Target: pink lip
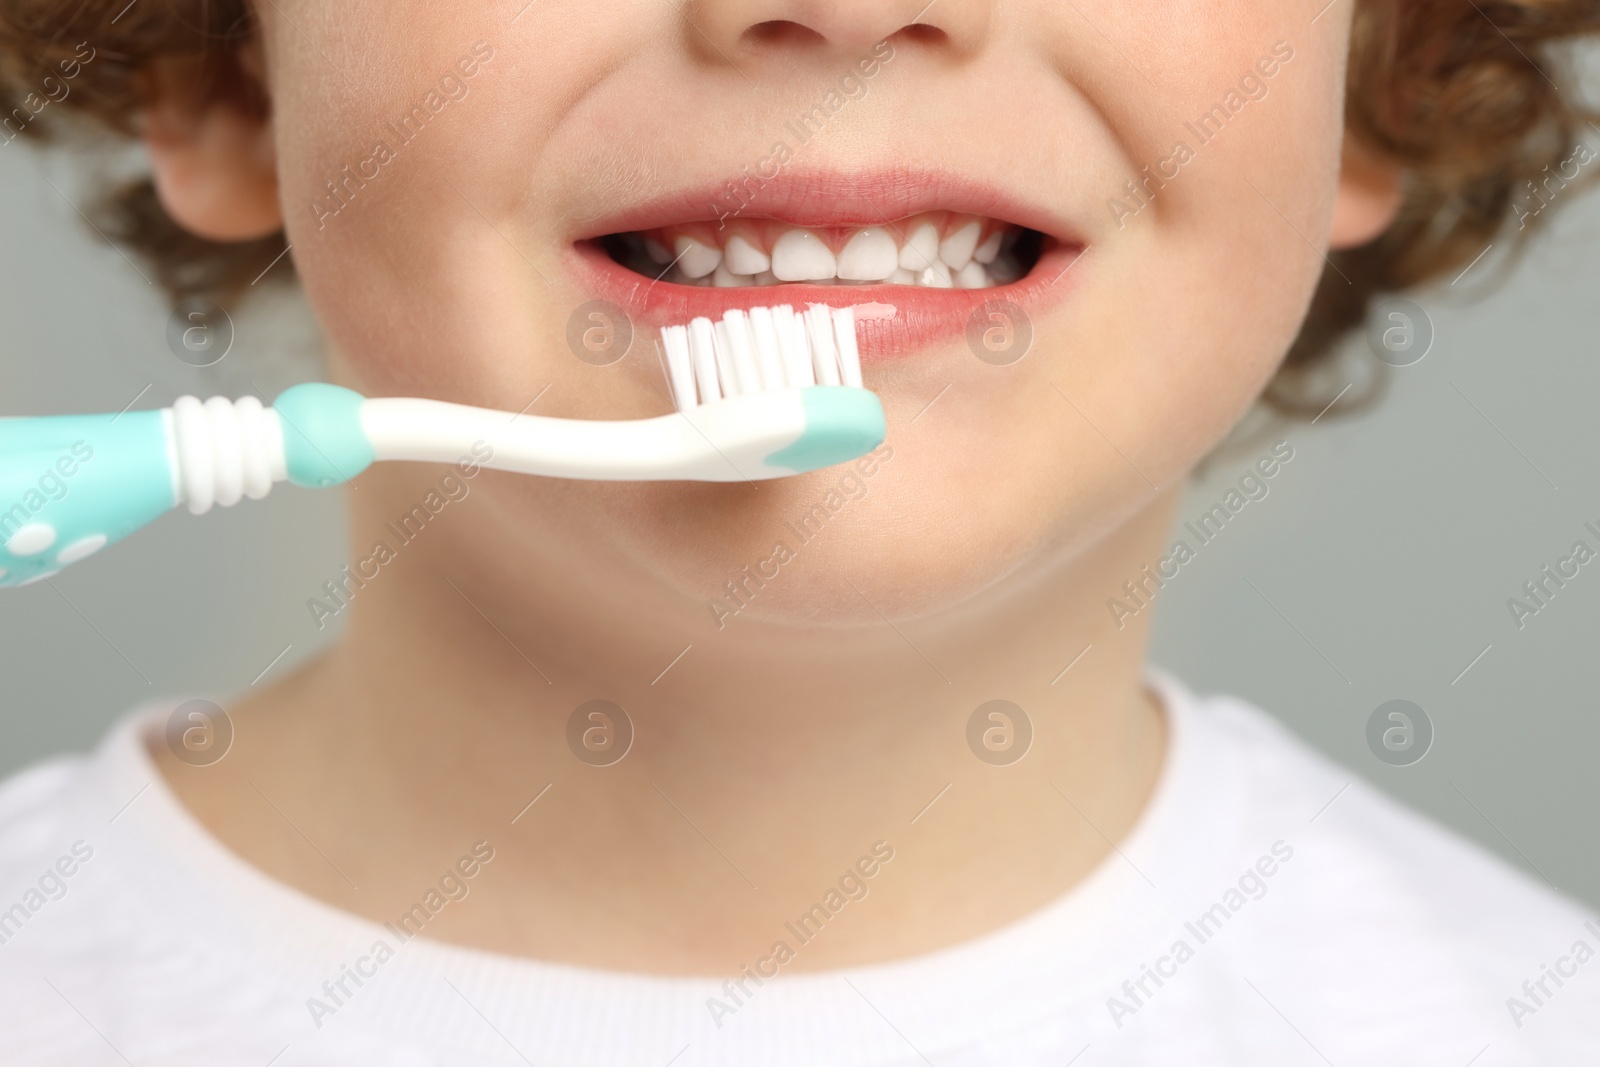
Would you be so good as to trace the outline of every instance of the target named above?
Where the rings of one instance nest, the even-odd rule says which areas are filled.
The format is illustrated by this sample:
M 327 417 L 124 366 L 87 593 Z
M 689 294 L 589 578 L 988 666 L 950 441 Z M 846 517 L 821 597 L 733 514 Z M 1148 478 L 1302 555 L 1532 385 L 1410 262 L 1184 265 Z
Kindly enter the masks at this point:
M 832 173 L 782 174 L 770 182 L 753 183 L 743 211 L 724 185 L 670 194 L 586 225 L 571 247 L 575 275 L 586 289 L 621 306 L 639 326 L 655 329 L 701 316 L 717 318 L 727 310 L 788 303 L 800 307 L 813 303 L 856 308 L 861 351 L 864 360 L 892 359 L 963 334 L 975 312 L 988 301 L 1008 300 L 1030 314 L 1040 313 L 1074 289 L 1079 271 L 1068 271 L 1087 246 L 1064 220 L 1041 208 L 1016 201 L 997 190 L 937 172 L 897 171 L 851 176 Z M 592 239 L 603 235 L 722 218 L 768 218 L 810 228 L 880 225 L 931 210 L 946 210 L 990 217 L 1041 231 L 1053 240 L 1029 274 L 1015 283 L 980 290 L 942 289 L 900 285 L 834 285 L 788 284 L 768 287 L 710 288 L 655 281 L 615 263 Z

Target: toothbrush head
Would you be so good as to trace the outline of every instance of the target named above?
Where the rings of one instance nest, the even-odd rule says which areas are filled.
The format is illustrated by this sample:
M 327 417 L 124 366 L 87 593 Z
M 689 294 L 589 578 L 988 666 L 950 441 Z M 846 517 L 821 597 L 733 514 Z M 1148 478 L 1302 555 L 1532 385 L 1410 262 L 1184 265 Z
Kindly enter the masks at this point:
M 687 324 L 664 327 L 660 346 L 675 405 L 742 477 L 776 477 L 820 469 L 857 458 L 881 444 L 887 429 L 880 399 L 863 387 L 853 310 L 812 303 L 803 313 L 787 305 L 727 311 L 718 322 L 700 316 Z

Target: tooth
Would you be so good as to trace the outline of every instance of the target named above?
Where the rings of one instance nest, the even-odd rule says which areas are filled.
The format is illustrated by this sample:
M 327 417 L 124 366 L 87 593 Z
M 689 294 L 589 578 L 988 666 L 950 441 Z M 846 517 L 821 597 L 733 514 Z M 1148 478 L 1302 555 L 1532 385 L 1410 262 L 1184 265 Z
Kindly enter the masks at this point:
M 917 273 L 926 269 L 936 260 L 939 241 L 937 229 L 932 222 L 925 221 L 916 226 L 899 255 L 899 266 Z
M 1003 235 L 1001 230 L 996 230 L 977 247 L 973 254 L 973 258 L 984 264 L 992 263 L 998 254 Z
M 937 262 L 920 272 L 919 283 L 926 287 L 950 288 L 954 286 L 949 272 L 943 263 Z
M 958 271 L 968 265 L 976 248 L 982 224 L 977 220 L 972 220 L 943 239 L 939 245 L 939 257 L 954 271 Z
M 688 236 L 680 236 L 676 239 L 674 247 L 678 255 L 677 263 L 678 269 L 688 278 L 701 278 L 711 274 L 722 261 L 722 251 L 714 246 L 706 245 Z
M 917 279 L 917 275 L 910 270 L 903 268 L 897 268 L 887 281 L 892 284 L 911 285 L 918 284 Z
M 760 286 L 769 286 L 779 284 L 779 280 L 771 270 L 767 269 L 756 275 L 753 280 L 754 284 Z
M 716 267 L 711 276 L 712 284 L 717 287 L 744 287 L 752 284 L 752 278 L 748 275 L 730 271 L 726 261 Z
M 780 281 L 814 281 L 833 278 L 836 273 L 836 261 L 833 253 L 813 233 L 795 228 L 782 234 L 774 245 L 771 256 L 771 270 Z
M 955 274 L 954 280 L 956 287 L 964 289 L 977 289 L 990 287 L 992 283 L 983 264 L 976 261 L 969 261 L 966 265 L 959 269 Z
M 666 248 L 653 238 L 645 238 L 643 242 L 646 253 L 656 264 L 665 265 L 672 262 L 673 256 Z
M 756 275 L 770 268 L 770 258 L 741 235 L 734 235 L 726 243 L 724 253 L 724 262 L 727 268 L 734 273 L 742 275 Z
M 848 241 L 838 256 L 837 273 L 840 278 L 855 281 L 881 281 L 891 277 L 898 266 L 899 250 L 892 236 L 883 228 L 871 227 L 857 232 Z

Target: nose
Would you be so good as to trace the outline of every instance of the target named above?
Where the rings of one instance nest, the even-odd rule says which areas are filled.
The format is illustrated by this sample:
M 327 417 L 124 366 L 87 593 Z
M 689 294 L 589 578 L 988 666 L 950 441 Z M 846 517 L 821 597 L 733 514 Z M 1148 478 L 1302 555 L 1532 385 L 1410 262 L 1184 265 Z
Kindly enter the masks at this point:
M 993 0 L 749 0 L 691 0 L 687 13 L 706 43 L 725 60 L 736 63 L 741 56 L 787 53 L 845 60 L 856 59 L 884 40 L 957 56 L 978 50 L 988 31 Z

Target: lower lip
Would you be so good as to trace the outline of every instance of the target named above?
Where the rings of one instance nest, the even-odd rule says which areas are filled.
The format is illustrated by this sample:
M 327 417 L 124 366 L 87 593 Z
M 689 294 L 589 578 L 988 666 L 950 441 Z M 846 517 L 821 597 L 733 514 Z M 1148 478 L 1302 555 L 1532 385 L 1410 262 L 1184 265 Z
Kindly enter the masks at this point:
M 974 290 L 897 285 L 829 286 L 798 283 L 730 288 L 698 287 L 653 280 L 620 265 L 592 241 L 572 246 L 579 282 L 590 291 L 621 306 L 635 326 L 655 330 L 703 316 L 716 319 L 728 310 L 785 304 L 801 307 L 814 303 L 856 309 L 859 348 L 864 361 L 890 360 L 963 335 L 979 309 L 992 300 L 1011 301 L 1029 316 L 1041 314 L 1076 287 L 1078 271 L 1070 270 L 1085 250 L 1076 246 L 1053 246 L 1043 254 L 1027 276 L 1012 284 Z M 989 324 L 986 317 L 979 319 L 981 329 Z

